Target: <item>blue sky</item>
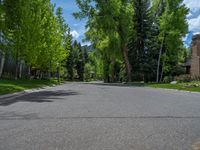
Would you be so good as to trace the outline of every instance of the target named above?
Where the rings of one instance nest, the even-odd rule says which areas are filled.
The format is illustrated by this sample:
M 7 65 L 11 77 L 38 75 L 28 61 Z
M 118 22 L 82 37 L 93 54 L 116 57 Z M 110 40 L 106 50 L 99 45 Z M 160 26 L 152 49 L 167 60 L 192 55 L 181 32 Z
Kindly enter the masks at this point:
M 75 0 L 51 0 L 52 3 L 55 3 L 57 7 L 59 6 L 63 8 L 63 15 L 66 21 L 69 25 L 71 29 L 71 34 L 72 34 L 74 39 L 82 43 L 82 45 L 85 45 L 90 43 L 83 43 L 82 40 L 84 38 L 84 34 L 86 30 L 85 28 L 86 20 L 76 20 L 72 15 L 73 12 L 75 12 L 79 11 L 79 9 L 76 5 L 76 4 Z M 190 7 L 190 12 L 187 17 L 188 22 L 189 26 L 189 33 L 183 39 L 184 42 L 186 47 L 187 47 L 190 45 L 192 38 L 193 35 L 196 34 L 200 33 L 200 0 L 184 0 L 184 2 L 189 9 Z
M 196 34 L 200 33 L 200 0 L 184 0 L 184 2 L 189 9 L 190 7 L 190 11 L 187 17 L 189 28 L 189 33 L 185 36 L 187 37 L 183 38 L 186 48 L 187 46 L 188 48 L 192 40 L 192 36 Z
M 84 34 L 86 30 L 85 29 L 86 20 L 80 20 L 75 19 L 72 15 L 73 12 L 75 12 L 79 11 L 79 9 L 76 5 L 76 4 L 75 0 L 51 0 L 52 3 L 57 5 L 55 6 L 58 7 L 62 7 L 63 9 L 63 15 L 65 19 L 67 24 L 69 24 L 69 25 L 71 29 L 71 33 L 73 36 L 74 40 L 76 40 L 82 43 L 82 45 L 85 45 L 89 43 L 83 43 L 82 40 L 84 38 Z

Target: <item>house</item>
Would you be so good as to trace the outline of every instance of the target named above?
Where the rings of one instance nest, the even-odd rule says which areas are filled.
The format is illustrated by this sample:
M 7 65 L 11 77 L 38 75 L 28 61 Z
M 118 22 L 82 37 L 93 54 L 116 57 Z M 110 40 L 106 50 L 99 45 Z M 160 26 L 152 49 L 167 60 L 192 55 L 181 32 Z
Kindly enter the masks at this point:
M 196 77 L 200 76 L 200 34 L 193 36 L 192 47 L 192 52 L 191 63 L 191 67 L 190 72 L 191 76 Z

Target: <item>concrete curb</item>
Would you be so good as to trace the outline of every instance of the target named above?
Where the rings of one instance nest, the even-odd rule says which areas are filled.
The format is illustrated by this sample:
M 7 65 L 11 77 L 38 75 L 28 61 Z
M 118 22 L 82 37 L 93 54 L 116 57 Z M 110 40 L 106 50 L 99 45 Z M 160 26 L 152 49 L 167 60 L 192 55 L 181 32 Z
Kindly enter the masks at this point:
M 151 89 L 156 89 L 166 91 L 176 92 L 185 93 L 196 94 L 200 95 L 200 92 L 191 91 L 181 90 L 175 89 L 161 88 L 148 87 L 144 87 L 144 88 Z
M 0 96 L 0 101 L 1 99 L 5 99 L 13 97 L 15 97 L 13 98 L 18 97 L 23 95 L 27 92 L 23 91 L 20 91 L 22 92 L 11 93 L 13 94 L 8 94 Z
M 200 92 L 191 91 L 181 90 L 176 89 L 164 88 L 151 87 L 145 86 L 140 86 L 134 85 L 127 83 L 109 83 L 95 82 L 90 82 L 85 84 L 92 84 L 103 85 L 107 86 L 105 85 L 112 86 L 116 86 L 127 87 L 131 88 L 132 87 L 144 88 L 149 89 L 156 89 L 166 91 L 167 91 L 177 92 L 184 93 L 199 94 L 200 96 Z
M 0 100 L 7 99 L 11 100 L 12 99 L 26 95 L 32 93 L 39 92 L 45 90 L 49 88 L 55 87 L 55 85 L 51 86 L 48 86 L 40 88 L 32 89 L 25 90 L 23 91 L 10 94 L 7 94 L 0 96 Z
M 23 96 L 31 93 L 38 92 L 49 89 L 50 88 L 51 88 L 67 83 L 65 82 L 59 84 L 58 85 L 54 84 L 50 86 L 45 86 L 40 88 L 30 89 L 19 92 L 8 94 L 2 95 L 0 96 L 0 100 L 4 99 L 8 99 L 11 100 L 15 98 Z

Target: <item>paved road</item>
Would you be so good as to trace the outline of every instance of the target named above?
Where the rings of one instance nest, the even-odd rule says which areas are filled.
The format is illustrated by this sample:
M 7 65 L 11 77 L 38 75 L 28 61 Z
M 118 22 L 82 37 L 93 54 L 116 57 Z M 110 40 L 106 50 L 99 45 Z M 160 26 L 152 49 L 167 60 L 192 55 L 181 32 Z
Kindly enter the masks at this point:
M 99 84 L 70 83 L 27 95 L 11 100 L 0 99 L 0 150 L 191 150 L 200 150 L 200 94 L 173 91 L 138 87 L 107 86 Z

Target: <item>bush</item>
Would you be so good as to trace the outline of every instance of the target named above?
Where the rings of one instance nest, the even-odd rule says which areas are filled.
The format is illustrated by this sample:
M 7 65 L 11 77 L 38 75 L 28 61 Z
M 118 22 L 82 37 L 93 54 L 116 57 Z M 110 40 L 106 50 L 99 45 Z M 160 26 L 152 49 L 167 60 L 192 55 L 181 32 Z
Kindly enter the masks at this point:
M 200 83 L 196 82 L 192 83 L 188 83 L 184 85 L 186 88 L 191 88 L 200 87 Z
M 87 81 L 87 82 L 91 80 L 92 76 L 93 70 L 92 66 L 88 63 L 86 63 L 84 69 L 84 80 Z
M 198 81 L 200 81 L 200 76 L 195 76 L 194 75 L 193 80 Z
M 165 76 L 163 80 L 164 83 L 169 83 L 173 81 L 173 77 L 171 76 Z
M 189 82 L 193 80 L 192 76 L 190 75 L 179 75 L 181 76 L 176 76 L 175 79 L 176 81 L 181 82 Z

